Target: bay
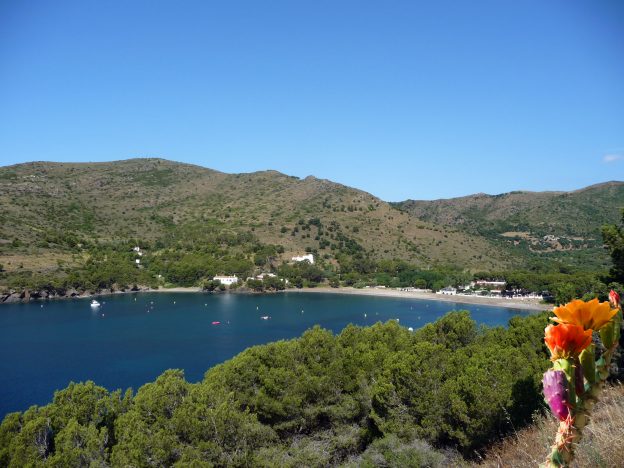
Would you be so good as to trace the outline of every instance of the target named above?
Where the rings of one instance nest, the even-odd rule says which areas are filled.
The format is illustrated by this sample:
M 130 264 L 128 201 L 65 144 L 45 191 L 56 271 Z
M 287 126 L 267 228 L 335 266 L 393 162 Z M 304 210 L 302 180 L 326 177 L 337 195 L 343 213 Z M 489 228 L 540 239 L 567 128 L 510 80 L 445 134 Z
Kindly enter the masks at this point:
M 103 305 L 95 310 L 90 307 L 90 299 L 62 300 L 0 306 L 0 418 L 11 411 L 22 411 L 34 404 L 42 405 L 50 402 L 55 390 L 65 388 L 69 382 L 90 380 L 109 389 L 137 387 L 153 380 L 165 370 L 171 368 L 184 369 L 187 380 L 194 382 L 201 380 L 207 369 L 232 357 L 250 346 L 297 337 L 316 324 L 337 333 L 350 323 L 363 326 L 395 319 L 403 326 L 417 328 L 435 320 L 451 310 L 469 310 L 476 323 L 493 326 L 506 325 L 513 315 L 529 315 L 528 311 L 492 306 L 454 303 L 428 300 L 319 293 L 286 293 L 264 295 L 181 293 L 146 293 L 105 296 L 98 299 Z

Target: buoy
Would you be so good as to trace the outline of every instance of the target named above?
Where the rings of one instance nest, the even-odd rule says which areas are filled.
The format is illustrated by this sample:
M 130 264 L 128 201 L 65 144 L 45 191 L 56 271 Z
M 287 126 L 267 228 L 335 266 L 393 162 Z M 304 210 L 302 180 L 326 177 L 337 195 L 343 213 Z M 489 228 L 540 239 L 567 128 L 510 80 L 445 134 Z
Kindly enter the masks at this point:
M 103 313 L 100 315 L 103 317 L 106 315 Z
M 173 303 L 175 306 L 176 302 L 176 301 L 174 301 Z
M 366 312 L 364 315 L 364 318 L 368 317 L 367 316 Z

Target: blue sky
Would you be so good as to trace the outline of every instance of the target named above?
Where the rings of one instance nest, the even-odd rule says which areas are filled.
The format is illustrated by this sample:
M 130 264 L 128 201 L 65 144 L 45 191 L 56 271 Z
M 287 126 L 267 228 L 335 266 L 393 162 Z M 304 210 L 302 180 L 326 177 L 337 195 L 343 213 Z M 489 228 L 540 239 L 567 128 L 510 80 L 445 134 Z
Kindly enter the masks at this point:
M 624 1 L 544 1 L 300 1 L 40 1 L 0 0 L 0 165 L 37 160 L 64 161 L 103 161 L 150 156 L 188 162 L 227 172 L 246 172 L 271 168 L 300 178 L 311 174 L 360 188 L 387 200 L 446 198 L 478 192 L 497 193 L 513 190 L 569 190 L 604 181 L 624 178 Z

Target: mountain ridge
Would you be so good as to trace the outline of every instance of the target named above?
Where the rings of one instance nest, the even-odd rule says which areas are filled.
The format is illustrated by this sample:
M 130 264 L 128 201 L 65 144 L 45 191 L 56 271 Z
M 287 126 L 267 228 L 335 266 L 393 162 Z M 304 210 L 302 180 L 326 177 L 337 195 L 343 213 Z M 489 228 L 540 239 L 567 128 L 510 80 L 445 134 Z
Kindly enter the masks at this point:
M 365 191 L 311 175 L 301 178 L 270 169 L 245 173 L 226 173 L 202 166 L 156 158 L 135 158 L 110 162 L 78 163 L 36 161 L 0 167 L 0 262 L 12 268 L 17 261 L 34 268 L 49 267 L 61 256 L 68 262 L 78 254 L 47 240 L 58 235 L 98 241 L 109 241 L 123 238 L 156 239 L 188 226 L 251 234 L 266 244 L 283 245 L 283 260 L 308 249 L 335 262 L 346 243 L 375 259 L 398 258 L 422 267 L 450 265 L 473 270 L 496 269 L 526 264 L 529 258 L 544 256 L 558 260 L 563 256 L 575 258 L 576 252 L 588 247 L 601 263 L 608 261 L 597 237 L 600 224 L 614 221 L 619 208 L 624 205 L 624 182 L 611 181 L 568 192 L 510 192 L 498 195 L 475 194 L 457 198 L 426 201 L 387 202 Z M 583 213 L 580 223 L 570 223 L 563 212 L 551 223 L 544 211 L 550 208 L 560 211 L 559 203 L 571 213 Z M 556 245 L 539 239 L 548 234 L 577 239 Z M 587 215 L 596 213 L 596 200 L 606 204 L 596 220 Z M 23 243 L 21 247 L 10 247 L 16 238 Z M 519 237 L 507 233 L 516 231 L 526 233 Z M 523 210 L 532 215 L 522 217 Z

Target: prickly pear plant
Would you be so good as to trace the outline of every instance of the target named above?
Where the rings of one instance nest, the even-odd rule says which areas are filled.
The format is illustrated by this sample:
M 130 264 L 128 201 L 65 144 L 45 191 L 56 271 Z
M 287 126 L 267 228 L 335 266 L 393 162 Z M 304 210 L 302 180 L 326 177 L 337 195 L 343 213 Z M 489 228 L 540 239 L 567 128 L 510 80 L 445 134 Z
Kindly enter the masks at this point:
M 552 368 L 545 373 L 543 379 L 544 396 L 553 414 L 560 422 L 554 445 L 543 467 L 568 467 L 574 458 L 574 447 L 581 440 L 583 428 L 588 424 L 591 409 L 598 399 L 601 390 L 609 374 L 609 368 L 613 354 L 618 346 L 622 321 L 622 314 L 619 295 L 613 290 L 609 296 L 610 302 L 600 302 L 596 299 L 589 301 L 575 300 L 554 309 L 555 317 L 550 319 L 557 324 L 547 326 L 545 330 L 545 342 L 551 353 Z M 604 350 L 596 361 L 596 345 L 591 341 L 595 331 L 600 337 Z
M 568 385 L 565 373 L 560 370 L 549 369 L 544 375 L 543 380 L 543 386 L 545 399 L 554 415 L 561 420 L 565 420 L 569 414 L 569 398 Z

